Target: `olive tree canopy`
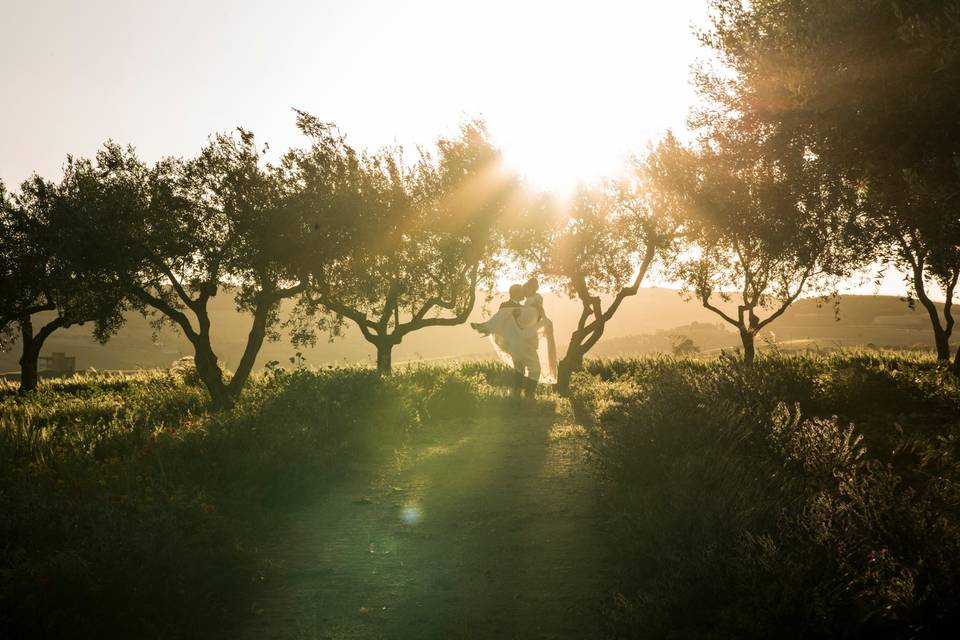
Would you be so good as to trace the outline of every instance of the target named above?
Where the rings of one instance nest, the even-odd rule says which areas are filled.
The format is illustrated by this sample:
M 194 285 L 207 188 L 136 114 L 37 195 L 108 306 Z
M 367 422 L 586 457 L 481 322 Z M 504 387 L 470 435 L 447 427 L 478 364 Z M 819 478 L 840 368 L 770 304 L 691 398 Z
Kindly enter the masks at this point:
M 438 139 L 435 151 L 420 149 L 413 164 L 406 164 L 402 148 L 385 149 L 375 153 L 350 152 L 353 173 L 350 208 L 353 214 L 340 232 L 350 246 L 334 260 L 316 264 L 311 271 L 312 280 L 303 318 L 314 318 L 319 311 L 334 315 L 335 321 L 328 326 L 336 333 L 342 319 L 356 324 L 364 338 L 376 346 L 378 371 L 382 374 L 391 372 L 392 350 L 408 333 L 430 327 L 464 324 L 475 305 L 478 288 L 491 289 L 498 269 L 501 240 L 500 219 L 514 192 L 515 180 L 502 168 L 500 154 L 490 143 L 483 123 L 472 122 L 462 126 L 457 137 Z M 295 156 L 308 191 L 322 175 L 313 168 L 321 159 L 315 146 Z M 300 128 L 315 140 L 322 141 L 331 129 L 307 114 L 300 114 Z M 308 321 L 300 324 L 300 340 L 312 340 L 314 335 Z

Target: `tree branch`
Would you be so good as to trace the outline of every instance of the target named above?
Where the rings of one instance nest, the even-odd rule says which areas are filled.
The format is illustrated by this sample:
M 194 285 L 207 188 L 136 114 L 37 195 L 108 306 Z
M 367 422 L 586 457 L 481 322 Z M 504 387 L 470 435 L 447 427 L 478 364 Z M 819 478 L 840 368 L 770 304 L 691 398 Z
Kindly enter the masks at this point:
M 197 332 L 193 328 L 187 316 L 160 298 L 154 296 L 142 289 L 137 288 L 132 291 L 134 296 L 146 304 L 153 307 L 168 317 L 179 325 L 189 340 L 194 343 L 198 336 Z
M 360 329 L 365 339 L 372 342 L 376 336 L 370 331 L 377 326 L 367 318 L 365 314 L 345 305 L 330 299 L 327 299 L 321 296 L 318 300 L 319 304 L 325 307 L 329 310 L 341 316 L 352 320 Z
M 589 350 L 599 339 L 603 332 L 603 325 L 612 318 L 625 298 L 636 295 L 643 280 L 656 254 L 656 245 L 649 244 L 646 250 L 633 282 L 628 286 L 620 289 L 606 311 L 602 311 L 599 307 L 599 300 L 594 296 L 596 306 L 594 312 L 594 320 L 589 324 L 578 326 L 578 330 L 584 333 L 581 335 L 592 334 L 589 342 L 583 343 L 585 350 Z
M 275 289 L 269 296 L 269 302 L 277 302 L 284 299 L 298 295 L 307 289 L 307 281 L 304 279 L 299 282 L 295 285 L 290 287 Z
M 756 328 L 758 331 L 769 324 L 785 312 L 788 307 L 797 299 L 802 292 L 806 282 L 812 271 L 812 267 L 809 267 L 801 279 L 795 292 L 782 302 L 781 306 L 773 313 L 764 320 L 759 322 Z
M 394 334 L 402 336 L 416 329 L 434 326 L 454 326 L 464 323 L 472 311 L 476 301 L 476 293 L 479 274 L 479 266 L 475 264 L 471 274 L 468 297 L 464 304 L 453 317 L 442 317 L 426 318 L 426 314 L 431 310 L 438 307 L 448 310 L 456 309 L 455 301 L 447 302 L 438 297 L 434 297 L 426 301 L 414 315 L 410 321 L 397 327 Z
M 934 302 L 929 297 L 926 292 L 924 278 L 924 264 L 922 260 L 918 260 L 912 263 L 912 276 L 914 289 L 918 299 L 927 311 L 936 331 L 942 331 L 944 330 L 939 313 Z
M 398 281 L 394 280 L 391 283 L 384 301 L 384 306 L 379 320 L 376 325 L 378 333 L 385 334 L 390 317 L 397 308 L 397 302 L 399 295 L 399 286 Z
M 151 257 L 150 261 L 154 263 L 161 271 L 168 280 L 177 294 L 186 305 L 192 310 L 196 310 L 194 305 L 198 303 L 186 291 L 177 277 L 173 273 L 172 269 L 161 259 Z
M 952 313 L 953 299 L 957 284 L 960 279 L 960 264 L 954 270 L 952 276 L 945 289 L 945 298 L 943 310 L 943 314 L 945 321 L 945 333 L 949 336 L 952 332 L 955 320 Z
M 266 334 L 266 329 L 271 307 L 275 302 L 271 301 L 268 296 L 263 295 L 258 301 L 254 313 L 253 321 L 244 350 L 236 371 L 228 387 L 229 393 L 234 396 L 238 394 L 244 385 L 252 369 Z
M 709 302 L 711 292 L 704 289 L 701 293 L 700 298 L 703 307 L 711 311 L 721 317 L 725 321 L 739 329 L 744 328 L 741 322 L 732 318 L 720 309 Z
M 71 323 L 63 317 L 58 315 L 58 316 L 42 327 L 33 338 L 33 342 L 38 346 L 36 348 L 39 353 L 40 348 L 45 340 L 55 331 L 60 328 L 70 326 Z

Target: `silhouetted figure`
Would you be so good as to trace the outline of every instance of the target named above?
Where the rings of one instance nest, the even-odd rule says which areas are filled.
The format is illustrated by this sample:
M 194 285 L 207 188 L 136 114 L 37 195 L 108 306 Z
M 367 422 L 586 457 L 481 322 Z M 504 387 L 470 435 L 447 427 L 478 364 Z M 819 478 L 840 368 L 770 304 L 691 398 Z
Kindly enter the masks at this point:
M 471 323 L 471 327 L 485 335 L 493 335 L 495 344 L 510 356 L 514 370 L 513 396 L 518 398 L 521 393 L 532 398 L 535 393 L 541 370 L 537 349 L 539 325 L 539 313 L 535 307 L 523 305 L 524 293 L 523 286 L 514 284 L 510 287 L 509 294 L 510 298 L 502 303 L 497 313 L 484 323 Z
M 530 277 L 523 286 L 523 293 L 525 298 L 524 306 L 535 308 L 538 314 L 537 321 L 540 333 L 546 342 L 547 354 L 547 360 L 545 364 L 547 378 L 555 380 L 557 374 L 558 362 L 553 323 L 547 316 L 544 309 L 543 298 L 538 292 L 539 284 L 538 279 Z

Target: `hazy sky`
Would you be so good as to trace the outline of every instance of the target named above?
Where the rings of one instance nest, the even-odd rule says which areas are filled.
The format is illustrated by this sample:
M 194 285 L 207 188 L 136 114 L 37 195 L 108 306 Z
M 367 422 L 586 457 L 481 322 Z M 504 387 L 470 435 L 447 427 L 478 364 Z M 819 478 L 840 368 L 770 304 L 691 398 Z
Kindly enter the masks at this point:
M 427 143 L 468 117 L 484 116 L 509 162 L 545 187 L 565 188 L 578 174 L 588 178 L 616 169 L 622 157 L 669 127 L 680 128 L 693 97 L 688 70 L 700 50 L 690 26 L 704 20 L 706 0 L 565 2 L 421 0 L 405 2 L 372 0 L 295 2 L 89 0 L 83 1 L 1 0 L 0 70 L 6 90 L 0 105 L 0 178 L 14 185 L 35 170 L 44 175 L 56 176 L 66 154 L 91 155 L 106 138 L 135 144 L 146 159 L 196 152 L 210 133 L 244 125 L 277 150 L 299 143 L 290 107 L 302 108 L 325 120 L 334 120 L 357 146 L 379 146 L 390 142 Z
M 296 131 L 291 106 L 337 123 L 356 147 L 428 143 L 469 117 L 484 116 L 508 162 L 541 186 L 564 191 L 579 177 L 588 179 L 616 171 L 625 156 L 669 128 L 681 129 L 695 94 L 690 84 L 690 65 L 705 55 L 692 31 L 706 20 L 706 0 L 595 0 L 582 2 L 418 0 L 412 1 L 356 0 L 349 1 L 135 0 L 0 0 L 0 73 L 4 88 L 0 109 L 0 179 L 13 187 L 34 171 L 56 178 L 67 153 L 91 156 L 106 138 L 135 145 L 146 160 L 196 153 L 211 133 L 243 125 L 278 152 L 302 142 Z M 899 278 L 889 278 L 881 291 L 900 292 Z

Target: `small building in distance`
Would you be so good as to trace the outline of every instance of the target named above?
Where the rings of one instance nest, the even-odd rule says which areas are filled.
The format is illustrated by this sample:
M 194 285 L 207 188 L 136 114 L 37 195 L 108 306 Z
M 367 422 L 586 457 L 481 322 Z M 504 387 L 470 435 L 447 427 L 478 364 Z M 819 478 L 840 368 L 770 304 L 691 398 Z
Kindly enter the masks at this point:
M 73 356 L 68 356 L 63 352 L 54 352 L 49 356 L 41 356 L 39 359 L 39 364 L 42 372 L 49 375 L 63 375 L 75 373 L 76 358 Z

